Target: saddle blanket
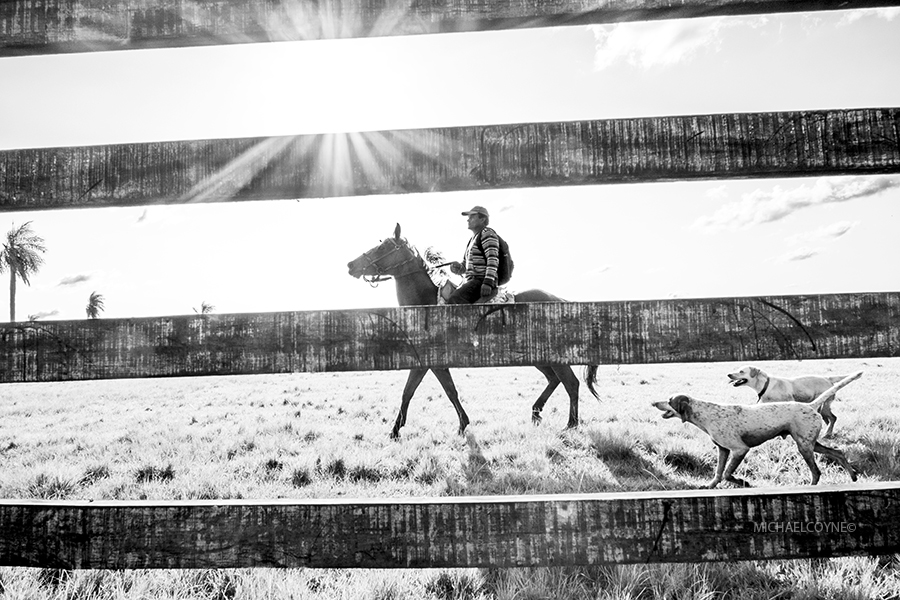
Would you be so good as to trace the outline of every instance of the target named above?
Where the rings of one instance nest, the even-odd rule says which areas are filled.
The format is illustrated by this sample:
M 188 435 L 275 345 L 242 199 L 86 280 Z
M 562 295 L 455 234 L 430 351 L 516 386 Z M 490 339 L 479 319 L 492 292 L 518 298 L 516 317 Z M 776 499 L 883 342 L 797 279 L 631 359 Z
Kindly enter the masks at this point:
M 507 290 L 505 287 L 500 287 L 496 293 L 485 301 L 478 301 L 477 304 L 494 304 L 515 303 L 515 295 Z M 456 287 L 448 278 L 438 284 L 438 304 L 441 305 L 447 304 L 447 299 Z

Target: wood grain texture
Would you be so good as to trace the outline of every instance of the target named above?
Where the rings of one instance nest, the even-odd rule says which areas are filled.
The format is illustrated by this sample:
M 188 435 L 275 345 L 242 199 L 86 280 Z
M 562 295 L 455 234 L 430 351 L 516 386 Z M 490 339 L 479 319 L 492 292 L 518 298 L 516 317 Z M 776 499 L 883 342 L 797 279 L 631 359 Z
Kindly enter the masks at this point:
M 281 567 L 352 568 L 512 567 L 749 560 L 892 554 L 900 551 L 900 486 L 893 482 L 853 486 L 707 491 L 664 491 L 612 494 L 353 500 L 129 502 L 97 502 L 0 500 L 0 566 L 88 569 Z
M 488 2 L 481 0 L 337 0 L 268 0 L 264 2 L 252 0 L 3 0 L 0 4 L 0 57 L 22 55 L 285 41 L 386 36 L 620 22 L 624 21 L 896 6 L 896 0 L 560 0 L 553 1 L 515 0 Z
M 133 319 L 108 319 L 0 324 L 0 382 L 54 381 L 141 377 L 402 369 L 414 367 L 473 367 L 560 364 L 627 364 L 881 357 L 900 356 L 900 292 L 885 293 L 611 302 L 444 306 L 249 314 L 198 315 Z
M 663 117 L 388 131 L 379 132 L 170 142 L 0 151 L 0 211 L 86 207 L 331 197 L 678 180 L 900 173 L 900 108 Z

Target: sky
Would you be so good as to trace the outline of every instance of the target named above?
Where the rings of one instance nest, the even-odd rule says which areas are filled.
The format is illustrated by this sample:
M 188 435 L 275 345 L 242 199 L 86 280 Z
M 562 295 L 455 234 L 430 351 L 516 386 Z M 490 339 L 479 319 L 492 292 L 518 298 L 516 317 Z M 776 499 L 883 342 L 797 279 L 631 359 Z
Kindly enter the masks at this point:
M 470 234 L 460 212 L 480 204 L 491 211 L 491 225 L 509 242 L 516 265 L 511 291 L 539 287 L 572 301 L 592 301 L 900 291 L 900 213 L 900 175 L 653 183 L 410 195 L 1 213 L 0 234 L 28 220 L 46 242 L 45 266 L 17 293 L 17 318 L 82 319 L 91 292 L 104 296 L 104 318 L 191 314 L 205 302 L 221 313 L 365 308 L 397 305 L 393 283 L 373 287 L 348 275 L 347 263 L 401 226 L 403 235 L 421 250 L 430 246 L 450 259 L 461 259 Z M 900 9 L 876 9 L 351 40 L 315 41 L 29 57 L 0 58 L 0 149 L 378 130 L 673 115 L 900 106 Z M 0 321 L 8 319 L 8 273 L 0 287 Z

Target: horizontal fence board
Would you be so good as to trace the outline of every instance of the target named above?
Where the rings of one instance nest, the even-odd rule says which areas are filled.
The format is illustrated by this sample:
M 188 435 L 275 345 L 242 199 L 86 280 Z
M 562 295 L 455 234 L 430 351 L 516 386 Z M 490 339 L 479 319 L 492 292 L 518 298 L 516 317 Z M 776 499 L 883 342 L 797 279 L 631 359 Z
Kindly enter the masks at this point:
M 609 302 L 442 306 L 249 314 L 195 315 L 150 318 L 0 323 L 0 383 L 141 377 L 402 369 L 414 367 L 464 367 L 738 361 L 900 356 L 900 292 L 883 293 Z
M 900 107 L 845 110 L 707 115 L 480 126 L 355 133 L 145 143 L 0 151 L 0 211 L 62 208 L 355 196 L 525 187 L 560 186 L 703 179 L 882 174 L 900 172 Z
M 716 491 L 659 491 L 636 493 L 531 496 L 348 500 L 113 502 L 33 501 L 0 500 L 0 565 L 76 569 L 291 567 L 334 568 L 401 568 L 510 567 L 751 560 L 890 554 L 900 552 L 900 486 L 895 483 L 877 483 L 858 486 Z
M 0 57 L 22 55 L 304 40 L 386 36 L 620 22 L 625 21 L 897 6 L 897 0 L 557 0 L 553 2 L 457 0 L 452 3 L 435 0 L 343 0 L 334 3 L 309 0 L 117 0 L 3 0 L 0 4 Z

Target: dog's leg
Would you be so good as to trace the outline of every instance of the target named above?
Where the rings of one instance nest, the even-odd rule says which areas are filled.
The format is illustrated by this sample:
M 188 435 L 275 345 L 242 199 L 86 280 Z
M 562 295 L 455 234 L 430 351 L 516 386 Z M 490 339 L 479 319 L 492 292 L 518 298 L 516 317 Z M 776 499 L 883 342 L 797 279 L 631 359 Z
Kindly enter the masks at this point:
M 820 411 L 821 416 L 827 425 L 827 429 L 823 437 L 831 437 L 837 418 L 831 410 L 831 400 L 825 403 Z
M 714 488 L 721 482 L 727 459 L 730 453 L 728 449 L 718 445 L 718 458 L 715 478 L 706 486 L 710 489 Z
M 724 473 L 724 479 L 742 487 L 749 487 L 749 484 L 745 481 L 734 476 L 733 474 L 749 452 L 750 448 L 744 448 L 733 451 L 727 467 Z
M 795 437 L 799 452 L 809 467 L 812 477 L 811 485 L 816 485 L 820 478 L 821 472 L 815 460 L 813 449 L 806 440 Z M 816 443 L 814 444 L 817 446 L 820 444 Z
M 826 432 L 823 437 L 831 437 L 833 432 L 834 427 L 837 419 L 834 414 L 829 412 L 828 416 L 826 417 L 826 421 L 828 425 Z
M 828 447 L 816 442 L 814 447 L 814 451 L 822 454 L 831 458 L 840 464 L 848 473 L 854 483 L 857 479 L 857 473 L 856 471 L 849 462 L 843 452 L 833 448 Z

